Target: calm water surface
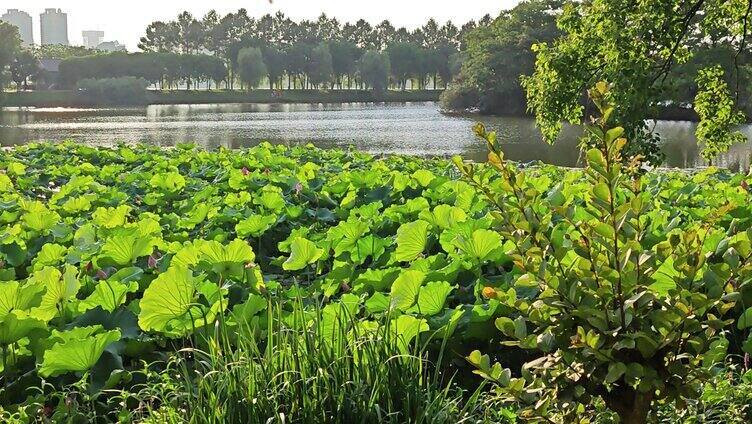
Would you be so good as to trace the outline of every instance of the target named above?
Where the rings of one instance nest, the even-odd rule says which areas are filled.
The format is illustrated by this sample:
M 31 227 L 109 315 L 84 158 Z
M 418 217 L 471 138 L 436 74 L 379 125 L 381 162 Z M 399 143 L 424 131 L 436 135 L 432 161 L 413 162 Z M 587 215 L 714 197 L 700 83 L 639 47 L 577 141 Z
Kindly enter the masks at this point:
M 542 142 L 533 120 L 525 118 L 506 118 L 451 117 L 440 114 L 436 103 L 376 104 L 354 103 L 350 104 L 296 104 L 274 105 L 242 104 L 216 105 L 156 105 L 135 109 L 8 109 L 0 110 L 0 144 L 8 146 L 39 140 L 72 140 L 97 144 L 111 144 L 115 142 L 144 142 L 164 146 L 171 146 L 183 142 L 193 142 L 209 148 L 221 146 L 235 148 L 251 146 L 265 140 L 276 143 L 293 144 L 310 142 L 324 148 L 353 146 L 358 149 L 374 153 L 398 153 L 418 155 L 462 155 L 469 159 L 482 160 L 485 156 L 485 146 L 474 138 L 470 127 L 478 119 L 498 132 L 508 158 L 522 162 L 539 161 L 564 166 L 580 165 L 577 141 L 581 131 L 573 127 L 565 128 L 559 142 L 552 146 Z M 665 140 L 664 150 L 667 155 L 667 166 L 684 168 L 704 165 L 694 138 L 695 123 L 659 121 L 654 128 Z M 752 152 L 752 142 L 735 146 L 718 160 L 716 164 L 736 169 L 748 169 Z M 752 140 L 752 125 L 741 129 Z

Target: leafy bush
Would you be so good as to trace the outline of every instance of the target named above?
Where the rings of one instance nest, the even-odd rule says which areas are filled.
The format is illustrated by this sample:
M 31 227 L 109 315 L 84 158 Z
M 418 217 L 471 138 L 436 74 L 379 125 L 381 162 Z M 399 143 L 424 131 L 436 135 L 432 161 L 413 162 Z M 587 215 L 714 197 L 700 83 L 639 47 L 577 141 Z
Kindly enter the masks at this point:
M 82 100 L 96 104 L 122 104 L 129 105 L 144 104 L 146 101 L 147 88 L 149 84 L 145 79 L 133 77 L 120 77 L 118 78 L 92 79 L 85 79 L 78 82 L 77 87 L 77 91 L 78 95 Z
M 468 357 L 483 376 L 497 383 L 501 398 L 526 405 L 523 416 L 544 421 L 551 413 L 561 414 L 567 422 L 593 412 L 594 399 L 599 398 L 626 423 L 645 423 L 654 401 L 678 405 L 701 394 L 703 383 L 711 378 L 711 367 L 724 359 L 728 344 L 723 329 L 736 321 L 731 312 L 740 296 L 737 283 L 751 280 L 752 230 L 744 231 L 735 226 L 725 231 L 717 227 L 736 206 L 730 202 L 701 216 L 672 216 L 669 222 L 640 175 L 640 158 L 621 158 L 626 141 L 621 127 L 609 128 L 608 120 L 614 110 L 607 102 L 608 86 L 601 82 L 589 94 L 602 115 L 588 128 L 598 145 L 586 152 L 586 190 L 559 185 L 548 191 L 539 190 L 534 179 L 504 160 L 495 136 L 479 125 L 475 131 L 489 144 L 489 162 L 499 177 L 489 182 L 471 166 L 456 160 L 459 170 L 494 204 L 495 227 L 509 246 L 507 253 L 512 264 L 509 288 L 485 290 L 487 297 L 498 299 L 514 312 L 496 319 L 496 326 L 509 338 L 503 343 L 536 351 L 540 357 L 524 365 L 519 378 L 477 351 Z

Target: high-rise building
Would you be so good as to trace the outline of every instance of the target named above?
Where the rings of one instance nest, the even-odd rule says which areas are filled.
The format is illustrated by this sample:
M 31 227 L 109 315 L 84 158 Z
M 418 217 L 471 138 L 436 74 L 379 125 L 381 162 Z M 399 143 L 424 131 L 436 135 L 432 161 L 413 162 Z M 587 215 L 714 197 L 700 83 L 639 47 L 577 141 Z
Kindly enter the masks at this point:
M 23 46 L 29 46 L 33 44 L 33 24 L 31 16 L 27 13 L 16 9 L 8 9 L 6 13 L 0 17 L 0 20 L 8 23 L 17 27 Z
M 95 49 L 103 42 L 104 38 L 104 31 L 96 31 L 90 30 L 88 31 L 83 31 L 82 34 L 84 47 L 91 49 Z
M 67 20 L 67 14 L 63 13 L 60 9 L 48 8 L 40 15 L 41 43 L 43 45 L 53 45 L 57 44 L 69 46 Z

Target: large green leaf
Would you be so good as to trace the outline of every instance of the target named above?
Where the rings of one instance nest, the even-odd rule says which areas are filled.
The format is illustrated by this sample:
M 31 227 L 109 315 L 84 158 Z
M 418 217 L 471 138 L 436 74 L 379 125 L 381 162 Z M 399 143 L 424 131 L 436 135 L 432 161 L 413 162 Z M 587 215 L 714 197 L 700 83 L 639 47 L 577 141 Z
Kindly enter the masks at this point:
M 71 372 L 80 372 L 87 371 L 95 365 L 108 345 L 119 340 L 121 336 L 120 331 L 114 330 L 103 332 L 102 326 L 92 326 L 90 327 L 81 327 L 65 332 L 54 331 L 50 339 L 56 343 L 44 352 L 43 361 L 39 369 L 39 374 L 45 377 L 49 377 Z
M 132 209 L 129 205 L 122 205 L 114 208 L 110 207 L 101 207 L 94 211 L 92 215 L 92 221 L 97 225 L 104 228 L 110 229 L 122 226 L 127 222 L 127 217 Z
M 320 258 L 323 253 L 323 250 L 318 248 L 312 241 L 299 237 L 292 241 L 290 247 L 291 249 L 290 256 L 283 264 L 283 270 L 293 271 L 300 270 L 311 264 L 315 263 Z
M 159 275 L 144 292 L 143 296 L 140 302 L 139 326 L 145 331 L 155 331 L 163 333 L 169 336 L 184 336 L 194 329 L 213 322 L 215 317 L 213 311 L 199 305 L 196 298 L 198 283 L 188 268 L 170 267 L 167 271 Z
M 409 345 L 413 339 L 423 332 L 428 331 L 430 327 L 425 319 L 419 319 L 409 315 L 401 315 L 390 322 L 390 328 L 397 340 L 397 345 L 402 352 L 408 352 Z
M 0 345 L 5 346 L 15 343 L 28 336 L 30 332 L 36 329 L 43 329 L 47 327 L 46 323 L 40 319 L 29 315 L 27 312 L 16 310 L 4 315 L 0 320 Z
M 137 292 L 139 287 L 137 282 L 133 281 L 126 283 L 112 279 L 100 281 L 95 288 L 93 293 L 84 300 L 80 302 L 78 306 L 79 312 L 84 312 L 90 309 L 93 309 L 99 306 L 106 311 L 113 312 L 116 308 L 125 303 L 128 293 L 132 293 Z
M 502 247 L 501 236 L 495 231 L 483 229 L 478 229 L 473 232 L 470 239 L 459 236 L 454 240 L 454 244 L 465 254 L 472 258 L 474 262 L 481 263 L 490 259 L 495 250 Z
M 426 247 L 428 230 L 430 224 L 421 220 L 401 225 L 398 230 L 396 239 L 397 243 L 396 256 L 396 261 L 412 261 L 421 255 L 424 251 Z
M 390 306 L 399 310 L 406 310 L 415 304 L 422 283 L 425 277 L 423 272 L 415 270 L 407 270 L 402 272 L 392 285 L 390 293 Z
M 41 301 L 42 295 L 46 290 L 46 284 L 37 280 L 33 280 L 23 285 L 17 281 L 4 282 L 0 282 L 0 318 L 13 311 L 27 311 L 33 306 L 38 305 Z
M 31 314 L 35 317 L 45 321 L 49 321 L 57 315 L 61 309 L 64 302 L 75 300 L 76 295 L 80 287 L 80 283 L 77 277 L 77 271 L 75 267 L 68 265 L 64 274 L 52 267 L 47 267 L 34 273 L 29 279 L 29 283 L 42 285 L 46 290 L 39 305 L 31 310 Z
M 225 245 L 215 241 L 209 241 L 205 243 L 200 247 L 201 253 L 200 261 L 209 265 L 213 271 L 225 277 L 230 277 L 241 278 L 244 274 L 245 266 L 253 262 L 256 257 L 250 245 L 245 241 L 241 239 L 236 239 Z
M 238 223 L 235 227 L 236 232 L 239 237 L 259 237 L 277 222 L 277 215 L 261 215 L 253 214 Z
M 454 288 L 447 281 L 435 281 L 427 283 L 425 286 L 420 287 L 417 304 L 410 310 L 425 316 L 430 316 L 435 315 L 443 311 L 448 296 Z
M 128 235 L 116 235 L 108 239 L 103 246 L 100 254 L 101 266 L 106 266 L 109 261 L 119 266 L 130 265 L 134 263 L 138 258 L 150 255 L 153 251 L 156 240 L 150 236 L 144 236 L 133 234 Z

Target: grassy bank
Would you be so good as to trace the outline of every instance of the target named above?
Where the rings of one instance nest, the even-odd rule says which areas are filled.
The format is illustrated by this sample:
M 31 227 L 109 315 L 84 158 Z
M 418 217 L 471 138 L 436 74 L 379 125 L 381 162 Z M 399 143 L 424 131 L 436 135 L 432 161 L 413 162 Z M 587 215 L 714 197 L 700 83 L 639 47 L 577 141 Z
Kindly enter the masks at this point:
M 350 90 L 317 91 L 313 90 L 284 90 L 278 93 L 267 89 L 260 89 L 251 91 L 224 90 L 212 91 L 149 91 L 144 104 L 195 104 L 218 103 L 338 103 L 361 102 L 406 102 L 437 101 L 441 93 L 441 90 L 397 91 L 391 91 L 378 95 L 370 91 Z M 13 92 L 6 94 L 2 104 L 8 107 L 84 107 L 107 106 L 126 106 L 133 105 L 115 100 L 105 103 L 95 101 L 82 96 L 71 90 L 59 90 L 55 91 Z

